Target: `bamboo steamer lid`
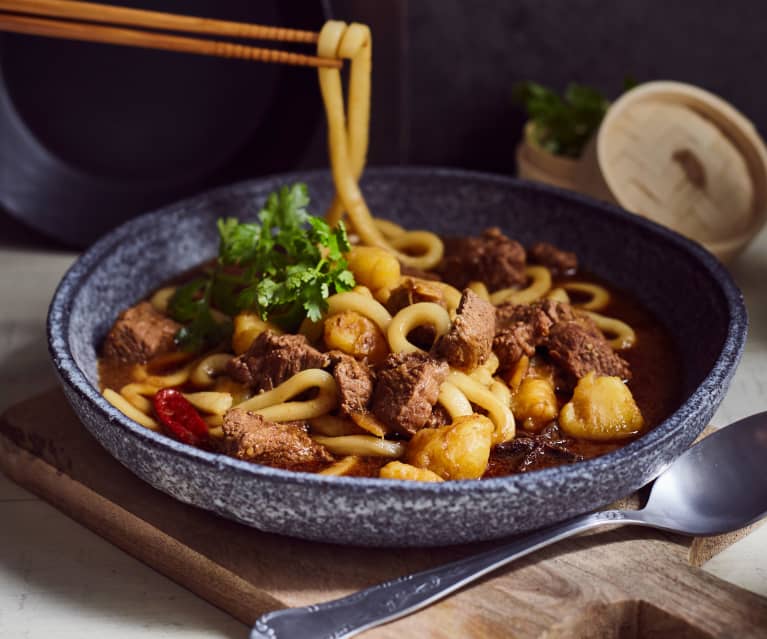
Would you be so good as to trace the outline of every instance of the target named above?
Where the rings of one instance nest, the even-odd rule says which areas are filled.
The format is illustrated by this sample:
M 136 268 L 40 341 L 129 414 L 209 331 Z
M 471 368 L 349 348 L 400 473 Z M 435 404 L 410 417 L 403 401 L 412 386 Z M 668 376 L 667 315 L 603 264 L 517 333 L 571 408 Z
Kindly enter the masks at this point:
M 606 115 L 591 150 L 590 166 L 598 170 L 603 185 L 590 185 L 589 190 L 595 192 L 602 190 L 624 208 L 661 223 L 699 242 L 725 262 L 741 251 L 767 221 L 767 154 L 764 143 L 750 121 L 725 101 L 702 89 L 682 83 L 662 81 L 643 84 L 626 93 L 613 104 Z

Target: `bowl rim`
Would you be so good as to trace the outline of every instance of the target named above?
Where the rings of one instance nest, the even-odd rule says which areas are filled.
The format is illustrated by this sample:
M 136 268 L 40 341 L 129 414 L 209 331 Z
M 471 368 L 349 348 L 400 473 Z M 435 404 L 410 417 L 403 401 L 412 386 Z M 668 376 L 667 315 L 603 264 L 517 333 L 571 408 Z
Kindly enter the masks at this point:
M 135 236 L 156 218 L 195 208 L 208 208 L 217 196 L 239 191 L 249 191 L 263 183 L 297 181 L 321 178 L 330 179 L 329 170 L 321 169 L 275 174 L 219 187 L 144 214 L 122 224 L 101 238 L 79 257 L 62 278 L 51 301 L 47 321 L 49 352 L 61 382 L 93 407 L 125 436 L 139 439 L 148 446 L 159 446 L 169 453 L 186 457 L 187 461 L 250 477 L 266 483 L 302 485 L 364 493 L 383 491 L 413 498 L 442 496 L 449 493 L 484 495 L 502 491 L 526 493 L 540 483 L 554 484 L 574 473 L 597 475 L 631 462 L 674 435 L 680 423 L 693 417 L 709 396 L 728 384 L 738 364 L 744 348 L 747 329 L 747 314 L 742 294 L 727 270 L 715 257 L 698 244 L 652 221 L 628 212 L 614 205 L 563 189 L 502 175 L 451 168 L 424 166 L 393 166 L 368 168 L 366 176 L 391 180 L 400 177 L 434 177 L 470 180 L 517 190 L 522 189 L 597 209 L 609 217 L 652 234 L 694 260 L 718 286 L 726 302 L 729 319 L 727 336 L 712 367 L 693 392 L 664 420 L 649 432 L 623 447 L 595 458 L 531 472 L 478 480 L 456 480 L 441 482 L 407 482 L 376 478 L 331 476 L 273 468 L 198 449 L 141 426 L 113 407 L 89 381 L 74 359 L 68 339 L 70 311 L 84 279 L 97 269 L 101 261 L 123 239 Z M 663 467 L 655 469 L 656 477 Z

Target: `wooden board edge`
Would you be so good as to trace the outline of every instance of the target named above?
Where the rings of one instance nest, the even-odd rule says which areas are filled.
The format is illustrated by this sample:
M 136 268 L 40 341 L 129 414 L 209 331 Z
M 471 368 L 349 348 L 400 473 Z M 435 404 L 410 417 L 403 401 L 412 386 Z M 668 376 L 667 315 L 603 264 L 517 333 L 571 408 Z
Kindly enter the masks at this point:
M 250 627 L 262 613 L 286 607 L 284 603 L 165 533 L 151 524 L 103 497 L 26 450 L 17 446 L 0 433 L 0 471 L 13 481 L 55 507 L 61 512 L 148 566 L 154 569 Z M 4 415 L 0 420 L 0 426 L 6 425 Z
M 691 566 L 696 567 L 701 567 L 707 562 L 729 548 L 733 545 L 753 532 L 758 528 L 767 522 L 767 517 L 748 526 L 732 532 L 709 537 L 697 537 L 693 539 L 689 549 L 688 560 Z

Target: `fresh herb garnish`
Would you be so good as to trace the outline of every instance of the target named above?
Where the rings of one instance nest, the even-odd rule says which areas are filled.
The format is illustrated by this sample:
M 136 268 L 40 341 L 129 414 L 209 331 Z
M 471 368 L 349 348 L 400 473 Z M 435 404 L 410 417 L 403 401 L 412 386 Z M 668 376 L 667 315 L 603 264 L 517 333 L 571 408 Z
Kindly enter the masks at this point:
M 606 97 L 596 89 L 587 86 L 576 84 L 569 84 L 563 96 L 546 87 L 533 82 L 522 82 L 514 86 L 512 96 L 514 100 L 524 106 L 530 119 L 534 124 L 535 141 L 544 149 L 553 154 L 574 157 L 579 157 L 588 141 L 598 128 L 610 104 Z
M 168 302 L 168 312 L 172 318 L 184 324 L 175 336 L 176 344 L 183 350 L 191 352 L 198 352 L 227 338 L 231 333 L 231 322 L 225 321 L 216 321 L 213 315 L 211 307 L 211 298 L 214 281 L 212 277 L 196 279 L 178 288 Z
M 180 287 L 171 299 L 168 309 L 172 317 L 186 325 L 175 338 L 180 346 L 195 351 L 221 340 L 220 324 L 215 321 L 211 307 L 231 317 L 244 310 L 254 310 L 264 320 L 268 319 L 287 329 L 295 329 L 304 317 L 317 321 L 327 307 L 327 298 L 334 293 L 351 289 L 356 284 L 343 255 L 351 249 L 343 222 L 333 229 L 324 219 L 308 215 L 309 198 L 305 184 L 295 184 L 271 194 L 259 215 L 259 223 L 241 223 L 235 218 L 219 219 L 218 224 L 220 239 L 218 264 L 209 275 Z

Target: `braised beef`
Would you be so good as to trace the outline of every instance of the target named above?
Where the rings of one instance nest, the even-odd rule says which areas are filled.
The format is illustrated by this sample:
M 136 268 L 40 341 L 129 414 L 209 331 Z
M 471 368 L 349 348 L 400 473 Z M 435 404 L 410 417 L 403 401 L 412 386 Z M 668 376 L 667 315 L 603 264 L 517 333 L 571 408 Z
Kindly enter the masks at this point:
M 415 303 L 428 302 L 439 304 L 441 306 L 446 307 L 446 305 L 442 291 L 440 287 L 427 281 L 423 281 L 410 277 L 402 278 L 401 284 L 392 290 L 388 299 L 385 305 L 388 311 L 393 315 L 404 308 Z
M 528 250 L 528 259 L 533 262 L 548 267 L 554 276 L 571 275 L 577 271 L 578 267 L 578 259 L 575 253 L 562 250 L 552 244 L 545 242 L 539 242 L 532 245 Z
M 283 469 L 312 472 L 335 460 L 325 447 L 311 439 L 304 424 L 297 422 L 277 423 L 264 419 L 261 415 L 236 408 L 230 410 L 225 414 L 223 424 L 223 452 L 236 458 Z
M 452 423 L 453 420 L 447 410 L 441 404 L 437 404 L 433 407 L 432 412 L 423 428 L 438 428 Z
M 488 477 L 505 475 L 511 473 L 521 473 L 583 460 L 583 457 L 575 449 L 575 440 L 563 435 L 555 421 L 537 434 L 520 433 L 515 439 L 499 444 L 492 449 L 489 465 L 484 476 Z
M 483 364 L 491 353 L 495 334 L 495 307 L 469 289 L 465 289 L 462 294 L 455 318 L 452 323 L 450 330 L 434 344 L 433 352 L 437 357 L 446 359 L 451 366 L 466 370 L 471 370 Z
M 522 355 L 532 356 L 538 346 L 546 348 L 550 357 L 562 370 L 563 387 L 568 387 L 592 369 L 599 375 L 631 375 L 626 362 L 614 352 L 596 325 L 588 316 L 576 313 L 570 304 L 547 300 L 542 300 L 528 305 L 507 303 L 498 307 L 496 313 L 497 332 L 492 346 L 499 359 L 501 372 L 508 372 Z
M 372 374 L 368 366 L 343 352 L 334 350 L 327 353 L 333 366 L 332 372 L 335 379 L 338 391 L 340 412 L 348 415 L 367 411 L 373 391 L 374 382 Z
M 522 245 L 504 234 L 496 227 L 485 230 L 480 237 L 451 238 L 445 241 L 445 256 L 437 270 L 444 280 L 459 289 L 463 289 L 472 281 L 483 281 L 491 292 L 512 286 L 523 285 L 527 279 L 525 271 L 526 254 Z
M 174 346 L 174 337 L 181 325 L 155 310 L 151 303 L 145 301 L 138 304 L 121 313 L 105 339 L 103 350 L 104 357 L 127 363 L 143 362 L 163 353 L 173 350 Z
M 326 368 L 330 362 L 328 356 L 312 347 L 304 335 L 292 334 L 279 335 L 268 330 L 259 335 L 246 353 L 232 359 L 227 368 L 227 373 L 236 381 L 259 391 L 272 389 L 302 370 L 313 368 Z
M 372 409 L 376 417 L 389 427 L 398 432 L 411 435 L 424 427 L 432 414 L 433 407 L 437 400 L 441 383 L 445 380 L 449 371 L 448 365 L 443 361 L 439 361 L 424 353 L 417 352 L 405 354 L 391 354 L 378 371 L 372 402 Z
M 575 320 L 578 318 L 573 309 L 569 304 L 547 299 L 527 304 L 516 304 L 512 302 L 506 302 L 498 306 L 496 310 L 496 327 L 497 331 L 513 326 L 519 322 L 534 325 L 536 334 L 547 335 L 550 328 L 555 322 Z
M 544 343 L 552 326 L 561 318 L 575 318 L 570 306 L 547 300 L 530 304 L 521 304 L 505 303 L 496 308 L 496 323 L 497 331 L 493 343 L 493 348 L 499 359 L 501 372 L 508 372 L 524 354 L 529 357 L 535 353 L 536 348 Z
M 556 323 L 550 330 L 546 345 L 549 357 L 568 374 L 573 383 L 593 370 L 598 376 L 616 376 L 626 380 L 631 379 L 631 372 L 627 362 L 613 350 L 609 343 L 598 330 L 592 331 L 586 323 L 575 321 Z

